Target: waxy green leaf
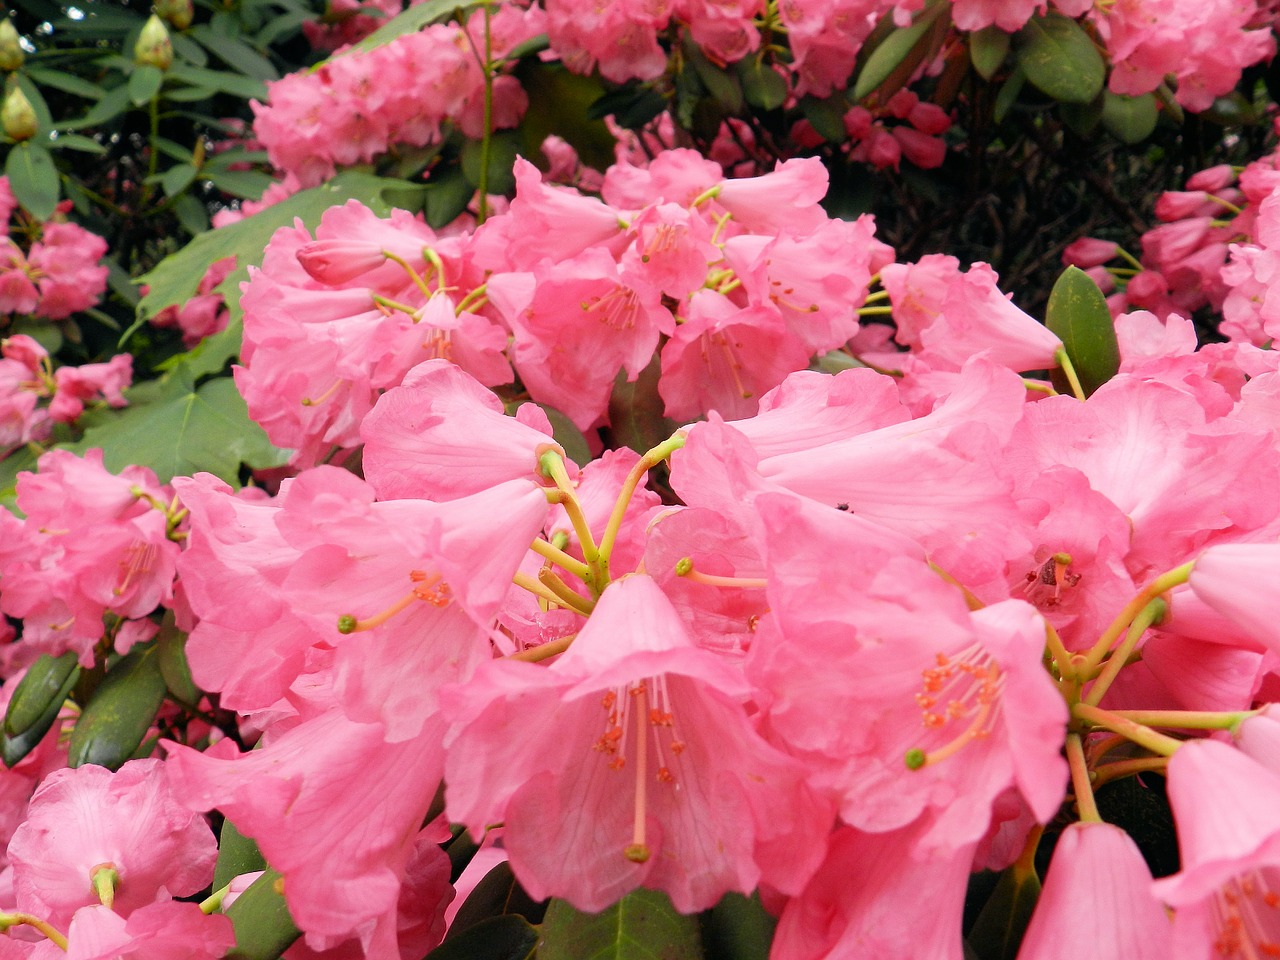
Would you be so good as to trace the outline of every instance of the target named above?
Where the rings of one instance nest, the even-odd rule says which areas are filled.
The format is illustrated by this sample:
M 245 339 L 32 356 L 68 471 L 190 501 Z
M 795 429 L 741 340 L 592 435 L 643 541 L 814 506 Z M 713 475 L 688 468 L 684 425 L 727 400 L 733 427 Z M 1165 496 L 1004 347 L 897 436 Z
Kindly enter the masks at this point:
M 1034 870 L 1021 869 L 1015 865 L 1004 871 L 965 939 L 969 947 L 980 960 L 1015 960 L 1041 890 L 1039 877 Z
M 283 876 L 269 867 L 259 878 L 244 891 L 226 911 L 226 915 L 232 920 L 237 945 L 226 955 L 226 960 L 275 960 L 302 935 L 292 920 L 283 896 Z
M 472 926 L 456 937 L 449 939 L 428 954 L 426 960 L 530 960 L 536 953 L 540 959 L 543 955 L 538 949 L 538 930 L 521 916 L 512 914 L 492 917 Z
M 1017 35 L 1015 45 L 1019 64 L 1032 84 L 1049 97 L 1063 103 L 1090 103 L 1101 92 L 1105 76 L 1105 63 L 1088 35 L 1074 20 L 1059 14 L 1051 13 L 1044 16 L 1031 18 Z
M 1060 338 L 1087 397 L 1118 372 L 1120 362 L 1119 351 L 1113 322 L 1103 294 L 1094 281 L 1082 270 L 1072 265 L 1066 269 L 1055 284 L 1049 298 L 1046 310 L 1046 327 Z M 1054 382 L 1059 392 L 1070 392 L 1055 370 Z
M 968 38 L 970 59 L 977 73 L 986 80 L 991 80 L 1005 60 L 1011 45 L 1011 36 L 994 24 L 969 34 Z
M 537 960 L 702 960 L 701 935 L 696 917 L 679 914 L 664 893 L 642 888 L 626 895 L 616 904 L 597 914 L 582 913 L 563 901 L 554 899 L 550 902 L 541 927 L 542 936 Z
M 60 195 L 60 184 L 59 175 L 51 155 L 43 145 L 29 141 L 17 144 L 10 149 L 5 164 L 5 172 L 15 199 L 38 220 L 47 220 L 53 215 Z
M 166 688 L 154 645 L 139 645 L 112 667 L 85 705 L 72 733 L 68 751 L 68 766 L 75 767 L 90 763 L 115 770 L 132 757 L 141 745 L 164 699 Z
M 230 820 L 224 820 L 219 837 L 218 852 L 212 887 L 216 892 L 237 876 L 266 869 L 266 863 L 255 841 L 241 833 Z
M 56 721 L 80 674 L 76 653 L 68 652 L 56 658 L 43 654 L 32 664 L 14 692 L 4 719 L 3 735 L 0 739 L 0 757 L 7 767 L 12 767 L 33 750 L 41 741 Z
M 1154 131 L 1160 114 L 1154 94 L 1150 93 L 1135 97 L 1119 95 L 1108 90 L 1103 93 L 1102 124 L 1109 132 L 1123 143 L 1132 145 L 1142 142 Z

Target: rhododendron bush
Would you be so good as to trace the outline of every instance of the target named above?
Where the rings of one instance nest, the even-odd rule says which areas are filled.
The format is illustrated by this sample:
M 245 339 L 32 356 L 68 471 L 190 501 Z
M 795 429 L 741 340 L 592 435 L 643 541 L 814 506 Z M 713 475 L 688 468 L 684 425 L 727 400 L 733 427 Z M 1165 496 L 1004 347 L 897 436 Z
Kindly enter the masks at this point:
M 0 25 L 5 161 L 0 297 L 0 533 L 0 958 L 507 960 L 586 958 L 1254 958 L 1280 955 L 1280 457 L 1280 118 L 1274 4 L 1264 2 L 891 0 L 611 3 L 358 0 L 59 4 L 18 0 Z

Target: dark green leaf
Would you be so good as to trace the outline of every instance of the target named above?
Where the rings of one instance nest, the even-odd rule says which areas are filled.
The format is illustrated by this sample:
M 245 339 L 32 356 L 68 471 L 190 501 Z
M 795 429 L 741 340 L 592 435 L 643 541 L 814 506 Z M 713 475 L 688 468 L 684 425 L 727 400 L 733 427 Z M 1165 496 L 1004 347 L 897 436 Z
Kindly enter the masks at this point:
M 78 453 L 93 447 L 102 447 L 107 469 L 117 473 L 131 463 L 153 469 L 163 484 L 175 476 L 189 476 L 205 470 L 235 485 L 242 463 L 257 468 L 280 466 L 287 456 L 269 443 L 261 428 L 250 420 L 243 400 L 229 376 L 211 380 L 196 388 L 188 370 L 176 369 L 158 380 L 137 385 L 125 394 L 131 405 L 121 410 L 99 410 L 81 420 L 86 427 L 83 439 L 69 448 Z
M 255 841 L 241 834 L 230 820 L 224 820 L 219 839 L 217 861 L 212 885 L 215 891 L 220 889 L 237 876 L 266 869 L 266 863 Z
M 192 164 L 180 163 L 171 167 L 160 176 L 160 182 L 166 196 L 171 197 L 181 193 L 194 181 L 196 174 L 196 169 Z
M 480 5 L 478 0 L 427 0 L 427 2 L 411 7 L 388 21 L 367 37 L 343 51 L 338 56 L 367 51 L 383 45 L 405 34 L 417 32 L 427 25 L 446 20 L 456 11 L 466 11 Z
M 1071 266 L 1066 269 L 1055 284 L 1049 298 L 1046 310 L 1046 326 L 1062 340 L 1068 357 L 1072 363 L 1087 397 L 1118 372 L 1120 360 L 1114 326 L 1104 295 L 1091 278 L 1077 267 Z M 1055 384 L 1060 383 L 1055 375 Z
M 60 709 L 79 673 L 77 653 L 69 652 L 57 657 L 43 654 L 35 660 L 14 691 L 4 718 L 3 728 L 6 735 L 15 736 L 25 733 L 41 722 L 52 707 Z
M 565 414 L 553 407 L 543 404 L 539 404 L 548 417 L 552 426 L 554 439 L 562 447 L 569 458 L 581 466 L 588 464 L 593 458 L 585 438 L 582 433 Z
M 1017 100 L 1027 80 L 1026 75 L 1019 65 L 1013 70 L 998 92 L 993 107 L 993 118 L 998 123 L 1002 122 L 1009 111 Z
M 154 137 L 151 142 L 152 146 L 160 153 L 180 163 L 194 163 L 194 155 L 192 150 L 179 143 L 163 137 Z
M 106 148 L 92 138 L 72 133 L 60 133 L 51 138 L 46 146 L 53 150 L 67 149 L 99 155 L 107 153 Z
M 96 101 L 105 94 L 102 87 L 73 74 L 53 69 L 40 67 L 26 67 L 22 70 L 31 80 L 43 86 L 51 87 L 76 96 Z
M 259 80 L 239 74 L 196 67 L 175 61 L 168 71 L 168 77 L 190 85 L 210 89 L 244 99 L 267 100 L 267 92 L 265 84 Z
M 1011 44 L 1010 35 L 994 24 L 969 34 L 969 46 L 970 58 L 976 72 L 985 80 L 991 80 L 1006 58 Z
M 139 645 L 112 667 L 85 706 L 73 729 L 68 751 L 68 765 L 73 767 L 94 763 L 115 770 L 133 756 L 143 741 L 164 699 L 166 687 L 159 668 L 158 658 L 154 645 Z
M 939 8 L 935 7 L 910 26 L 895 29 L 870 53 L 859 73 L 851 95 L 853 100 L 861 100 L 873 92 L 903 63 L 916 47 L 927 42 L 926 35 Z
M 175 55 L 193 66 L 204 67 L 208 65 L 208 57 L 205 49 L 184 33 L 171 32 L 170 37 Z
M 699 929 L 696 918 L 678 914 L 664 893 L 642 888 L 629 893 L 613 906 L 598 914 L 582 913 L 563 901 L 554 899 L 549 904 L 541 929 L 542 934 L 537 960 L 688 960 L 699 960 L 702 956 Z
M 1227 126 L 1251 125 L 1259 122 L 1257 111 L 1252 103 L 1238 90 L 1234 90 L 1229 93 L 1216 99 L 1209 109 L 1200 115 L 1215 123 Z
M 287 35 L 298 31 L 302 24 L 315 18 L 313 13 L 303 10 L 298 10 L 285 13 L 271 20 L 256 33 L 257 40 L 264 45 L 272 45 Z
M 1019 948 L 1040 893 L 1041 886 L 1039 878 L 1034 869 L 1027 870 L 1014 866 L 1004 871 L 965 939 L 979 960 L 1015 960 Z
M 18 202 L 37 219 L 46 220 L 53 215 L 60 195 L 60 185 L 59 176 L 49 151 L 41 145 L 25 141 L 11 148 L 5 164 L 5 172 L 9 179 L 10 188 Z
M 36 84 L 34 84 L 28 76 L 18 73 L 14 75 L 16 84 L 22 91 L 30 103 L 36 115 L 38 126 L 41 131 L 49 131 L 54 125 L 52 116 L 43 95 Z
M 1144 141 L 1155 129 L 1159 113 L 1154 94 L 1149 93 L 1134 97 L 1119 95 L 1108 90 L 1103 93 L 1102 123 L 1109 132 L 1122 142 L 1131 145 Z
M 518 135 L 512 131 L 504 131 L 491 136 L 485 189 L 488 194 L 506 194 L 512 192 L 515 186 L 513 167 L 519 151 Z M 481 167 L 483 160 L 482 141 L 467 140 L 462 149 L 460 159 L 462 170 L 469 183 L 478 188 L 481 186 Z
M 454 940 L 470 928 L 491 917 L 512 914 L 520 915 L 531 923 L 540 923 L 546 907 L 532 900 L 516 880 L 508 862 L 503 861 L 490 870 L 476 886 L 458 910 L 449 928 L 446 940 Z
M 63 120 L 57 123 L 57 128 L 61 130 L 73 130 L 100 125 L 126 111 L 130 106 L 128 85 L 122 84 L 105 93 L 100 100 L 91 107 L 84 116 L 77 119 Z
M 475 189 L 467 180 L 460 170 L 454 169 L 442 175 L 433 176 L 428 184 L 424 215 L 429 225 L 438 230 L 448 225 L 462 213 L 475 195 Z
M 589 108 L 604 93 L 599 79 L 572 73 L 558 63 L 543 63 L 531 58 L 520 63 L 516 70 L 516 75 L 529 98 L 529 105 L 520 126 L 521 139 L 524 156 L 531 158 L 536 157 L 545 138 L 552 134 L 560 136 L 575 148 L 583 164 L 604 171 L 614 160 L 614 138 L 601 119 L 588 119 Z
M 678 425 L 664 416 L 665 405 L 657 391 L 660 368 L 660 358 L 656 355 L 635 382 L 627 382 L 625 371 L 619 371 L 610 400 L 609 409 L 613 446 L 626 446 L 642 454 L 669 437 Z
M 142 106 L 154 98 L 163 84 L 164 74 L 158 67 L 148 64 L 144 64 L 136 67 L 130 76 L 128 82 L 128 91 L 131 102 L 136 106 Z
M 204 24 L 198 24 L 191 27 L 189 33 L 196 41 L 231 67 L 246 76 L 263 81 L 271 81 L 279 79 L 279 73 L 270 61 L 240 39 L 220 34 Z
M 263 875 L 246 889 L 226 911 L 235 931 L 236 945 L 226 956 L 227 960 L 277 960 L 285 950 L 297 940 L 300 934 L 290 915 L 282 892 L 283 876 L 269 867 Z
M 589 118 L 600 120 L 611 115 L 620 126 L 632 130 L 638 130 L 665 110 L 668 102 L 659 91 L 647 86 L 637 87 L 625 87 L 605 94 L 592 103 L 588 113 Z
M 1016 44 L 1019 64 L 1032 84 L 1049 97 L 1063 103 L 1090 103 L 1101 92 L 1105 76 L 1105 63 L 1087 33 L 1074 20 L 1056 13 L 1051 13 L 1041 17 L 1033 17 L 1017 35 Z
M 1102 118 L 1103 112 L 1103 98 L 1100 96 L 1090 103 L 1061 103 L 1059 109 L 1062 117 L 1066 123 L 1079 137 L 1086 138 L 1092 136 Z
M 766 111 L 778 108 L 785 102 L 788 90 L 787 81 L 778 71 L 758 57 L 750 57 L 738 62 L 737 72 L 741 82 L 744 97 L 748 104 Z
M 166 101 L 174 103 L 183 103 L 204 101 L 218 95 L 218 90 L 209 87 L 196 85 L 183 87 L 172 88 L 165 93 Z
M 185 652 L 186 634 L 177 629 L 172 611 L 167 611 L 156 639 L 158 665 L 167 689 L 174 699 L 183 704 L 193 706 L 199 703 L 202 693 L 193 681 Z
M 449 939 L 427 955 L 426 960 L 530 960 L 539 946 L 538 930 L 519 915 L 506 915 L 487 919 L 471 927 L 465 932 L 455 938 Z M 543 956 L 539 949 L 539 959 Z
M 747 897 L 737 893 L 729 893 L 714 907 L 701 915 L 703 942 L 708 960 L 768 960 L 777 920 L 763 908 L 758 894 Z
M 737 76 L 712 63 L 690 36 L 686 35 L 682 48 L 687 62 L 692 65 L 705 89 L 717 100 L 726 115 L 735 116 L 742 113 L 745 107 L 742 86 Z
M 842 94 L 838 94 L 826 99 L 819 99 L 809 96 L 803 98 L 799 105 L 802 112 L 816 132 L 826 140 L 833 143 L 842 143 L 847 137 L 843 119 L 848 107 Z
M 210 170 L 207 166 L 203 172 L 203 177 L 213 183 L 219 190 L 236 197 L 254 200 L 260 199 L 263 193 L 274 181 L 267 173 L 254 170 Z
M 176 199 L 172 208 L 174 214 L 183 228 L 194 237 L 208 230 L 210 226 L 209 216 L 204 204 L 190 194 L 184 194 Z M 135 305 L 139 299 L 135 292 Z

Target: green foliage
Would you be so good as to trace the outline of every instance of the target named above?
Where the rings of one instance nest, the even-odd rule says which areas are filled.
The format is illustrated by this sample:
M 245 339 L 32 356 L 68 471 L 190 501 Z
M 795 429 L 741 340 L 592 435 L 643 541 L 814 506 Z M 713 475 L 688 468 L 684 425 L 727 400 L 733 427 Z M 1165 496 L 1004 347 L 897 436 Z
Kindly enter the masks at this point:
M 137 753 L 165 697 L 166 689 L 154 643 L 136 646 L 108 672 L 86 703 L 72 733 L 68 751 L 68 766 L 75 767 L 89 763 L 117 769 Z
M 1061 339 L 1086 395 L 1090 395 L 1118 371 L 1120 360 L 1114 325 L 1104 296 L 1092 279 L 1080 269 L 1073 266 L 1064 271 L 1050 294 L 1046 315 L 1046 326 Z M 1067 384 L 1055 378 L 1055 383 L 1061 383 L 1060 392 L 1070 392 Z
M 1062 103 L 1090 103 L 1101 92 L 1106 70 L 1101 55 L 1089 37 L 1076 21 L 1059 14 L 1052 13 L 1030 19 L 1017 36 L 1015 44 L 1019 64 L 1031 83 L 1048 96 Z
M 1018 951 L 1040 893 L 1041 885 L 1037 871 L 1015 865 L 1003 871 L 995 887 L 966 937 L 966 945 L 979 960 L 1015 960 Z
M 0 742 L 0 756 L 6 766 L 11 768 L 35 748 L 52 727 L 73 687 L 79 678 L 80 670 L 75 652 L 68 652 L 56 658 L 44 653 L 30 667 L 14 691 L 4 718 L 3 738 Z
M 259 878 L 244 891 L 226 911 L 235 931 L 236 945 L 227 955 L 227 960 L 275 960 L 302 935 L 291 919 L 282 891 L 283 876 L 269 867 Z
M 559 900 L 551 900 L 542 925 L 537 960 L 700 960 L 703 956 L 699 928 L 696 918 L 677 913 L 664 893 L 641 888 L 626 895 L 616 904 L 597 914 L 586 914 Z

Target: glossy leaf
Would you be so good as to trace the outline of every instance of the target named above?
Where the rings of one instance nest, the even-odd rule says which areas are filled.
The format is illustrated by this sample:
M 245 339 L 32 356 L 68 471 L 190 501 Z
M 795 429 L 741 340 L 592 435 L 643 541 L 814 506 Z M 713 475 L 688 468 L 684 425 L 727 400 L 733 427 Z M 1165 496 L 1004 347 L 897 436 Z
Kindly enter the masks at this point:
M 519 915 L 531 923 L 540 923 L 546 910 L 544 905 L 532 900 L 516 880 L 508 862 L 503 861 L 491 869 L 475 887 L 456 913 L 446 936 L 446 941 L 456 939 L 471 928 L 492 917 L 507 915 Z
M 275 960 L 302 935 L 292 920 L 283 896 L 283 876 L 276 871 L 268 868 L 263 875 L 246 889 L 226 911 L 235 931 L 236 945 L 226 956 L 226 960 Z
M 198 67 L 176 61 L 168 70 L 168 76 L 174 79 L 193 86 L 208 89 L 244 99 L 257 99 L 264 102 L 268 99 L 266 85 L 261 81 L 241 74 Z
M 1159 115 L 1155 94 L 1149 93 L 1134 97 L 1123 96 L 1107 90 L 1103 95 L 1102 114 L 1101 119 L 1104 127 L 1121 142 L 1132 145 L 1144 141 L 1154 131 Z
M 1042 887 L 1035 870 L 1026 870 L 1013 866 L 1004 871 L 966 937 L 967 944 L 980 960 L 1015 960 Z
M 991 80 L 1007 57 L 1011 42 L 1011 36 L 994 24 L 969 34 L 968 38 L 970 59 L 976 72 L 985 80 Z
M 733 892 L 725 895 L 717 905 L 701 915 L 703 941 L 708 960 L 767 960 L 778 920 L 763 908 L 758 893 L 749 897 Z
M 539 949 L 538 930 L 521 916 L 513 914 L 489 918 L 467 929 L 464 933 L 446 941 L 428 954 L 426 960 L 530 960 L 536 952 L 540 960 L 544 954 Z
M 236 877 L 246 873 L 265 870 L 267 865 L 255 841 L 241 833 L 230 820 L 224 820 L 219 837 L 218 854 L 212 886 L 215 891 L 220 889 Z
M 1118 372 L 1120 362 L 1119 350 L 1113 323 L 1104 295 L 1091 278 L 1077 267 L 1071 266 L 1066 269 L 1055 284 L 1049 298 L 1046 310 L 1046 326 L 1062 340 L 1068 357 L 1073 365 L 1087 397 Z M 1055 385 L 1060 382 L 1055 371 Z
M 1019 64 L 1030 82 L 1047 96 L 1064 103 L 1090 103 L 1101 92 L 1105 76 L 1105 67 L 1102 57 L 1088 35 L 1073 19 L 1057 14 L 1050 14 L 1040 17 L 1033 17 L 1017 35 L 1016 46 Z
M 263 81 L 271 81 L 279 79 L 279 73 L 270 61 L 241 40 L 219 33 L 205 24 L 196 24 L 190 28 L 189 34 L 201 45 L 231 67 L 246 76 Z
M 493 135 L 490 140 L 485 187 L 488 194 L 504 194 L 512 192 L 515 186 L 513 168 L 519 149 L 518 133 L 505 131 Z M 462 148 L 460 159 L 461 168 L 468 182 L 477 188 L 481 186 L 482 165 L 484 161 L 483 142 L 468 140 Z
M 59 121 L 57 128 L 61 130 L 81 129 L 101 125 L 121 114 L 130 108 L 129 89 L 123 84 L 107 91 L 83 116 L 75 119 Z
M 656 960 L 700 960 L 703 956 L 697 918 L 677 913 L 666 894 L 642 888 L 629 893 L 613 906 L 598 914 L 584 914 L 562 900 L 551 900 L 544 918 L 537 960 Z
M 572 73 L 558 63 L 544 63 L 531 58 L 520 63 L 515 72 L 530 101 L 519 129 L 523 154 L 531 158 L 537 156 L 546 137 L 551 134 L 559 136 L 572 145 L 585 165 L 604 171 L 613 162 L 615 139 L 602 120 L 586 117 L 590 107 L 605 91 L 597 78 Z
M 72 733 L 68 751 L 68 766 L 75 767 L 90 763 L 116 770 L 137 751 L 153 722 L 165 695 L 166 689 L 154 645 L 137 646 L 111 668 L 85 705 Z
M 199 703 L 202 693 L 193 681 L 185 652 L 186 634 L 176 627 L 173 611 L 167 611 L 156 639 L 156 648 L 159 668 L 169 693 L 180 703 L 193 706 Z
M 108 152 L 105 147 L 92 138 L 71 133 L 61 133 L 47 142 L 48 148 L 52 150 L 62 150 L 66 149 L 98 155 L 104 155 Z
M 1012 107 L 1016 102 L 1026 82 L 1027 78 L 1021 67 L 1016 67 L 997 93 L 993 107 L 993 119 L 998 123 L 1003 121 Z
M 909 26 L 896 28 L 871 52 L 859 73 L 851 95 L 853 100 L 861 100 L 876 90 L 907 58 L 917 46 L 922 44 L 940 8 L 936 6 Z
M 77 75 L 49 68 L 35 67 L 26 67 L 22 70 L 31 80 L 43 86 L 51 87 L 70 94 L 94 101 L 101 99 L 104 94 L 103 88 Z
M 636 381 L 628 382 L 624 371 L 620 372 L 615 381 L 609 404 L 609 417 L 611 425 L 613 446 L 626 446 L 642 454 L 669 437 L 678 425 L 664 415 L 665 405 L 658 392 L 658 383 L 660 372 L 660 358 L 656 354 Z
M 61 706 L 78 673 L 77 653 L 67 652 L 56 658 L 44 653 L 34 661 L 15 689 L 4 718 L 3 728 L 6 735 L 18 735 L 32 728 L 46 714 L 51 703 Z
M 777 70 L 757 57 L 751 57 L 739 62 L 737 70 L 745 99 L 751 106 L 767 111 L 778 108 L 785 102 L 788 91 L 787 81 Z
M 160 182 L 166 196 L 172 197 L 181 193 L 194 181 L 197 170 L 192 164 L 180 163 L 171 167 L 161 175 Z
M 146 382 L 125 393 L 131 405 L 121 410 L 98 411 L 82 419 L 86 426 L 83 439 L 69 448 L 78 453 L 97 446 L 103 449 L 106 468 L 116 473 L 131 463 L 152 468 L 163 484 L 175 476 L 189 476 L 204 470 L 236 485 L 241 463 L 258 469 L 281 465 L 288 456 L 270 443 L 260 427 L 250 420 L 243 400 L 230 377 L 217 378 L 196 387 L 187 370 L 177 369 L 158 380 Z
M 39 220 L 46 220 L 53 215 L 60 195 L 60 185 L 59 176 L 51 155 L 44 146 L 32 142 L 23 142 L 10 148 L 4 169 L 14 196 L 23 207 Z

